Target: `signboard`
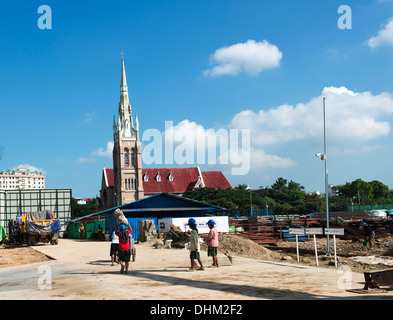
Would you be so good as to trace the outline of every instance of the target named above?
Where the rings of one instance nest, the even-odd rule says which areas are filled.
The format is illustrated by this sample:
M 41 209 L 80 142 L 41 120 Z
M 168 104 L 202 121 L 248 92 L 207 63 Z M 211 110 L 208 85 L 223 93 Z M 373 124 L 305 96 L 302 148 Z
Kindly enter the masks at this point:
M 290 234 L 301 235 L 302 235 L 306 234 L 304 232 L 304 228 L 289 228 L 288 231 Z
M 306 228 L 305 230 L 306 234 L 321 235 L 323 235 L 323 228 Z
M 344 235 L 344 228 L 325 228 L 325 235 Z
M 229 233 L 229 223 L 228 216 L 216 216 L 214 217 L 195 217 L 196 222 L 199 234 L 206 234 L 210 232 L 207 222 L 212 219 L 216 222 L 215 226 L 219 232 L 224 233 Z M 169 232 L 170 227 L 172 224 L 180 228 L 184 232 L 190 230 L 187 224 L 189 219 L 187 216 L 183 218 L 178 218 L 158 219 L 158 232 L 163 233 Z

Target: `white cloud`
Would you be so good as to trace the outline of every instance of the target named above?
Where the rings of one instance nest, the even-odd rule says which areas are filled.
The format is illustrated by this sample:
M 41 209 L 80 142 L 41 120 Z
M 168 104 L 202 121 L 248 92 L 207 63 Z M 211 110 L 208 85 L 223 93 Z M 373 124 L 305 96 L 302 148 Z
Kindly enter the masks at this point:
M 261 42 L 257 42 L 254 40 L 248 40 L 247 42 L 235 44 L 230 46 L 217 49 L 210 57 L 210 63 L 212 67 L 204 71 L 204 75 L 207 77 L 213 77 L 225 75 L 237 75 L 242 72 L 244 72 L 250 75 L 256 75 L 266 69 L 278 67 L 283 56 L 278 47 L 264 40 Z
M 185 163 L 192 164 L 208 164 L 217 166 L 221 169 L 225 166 L 230 167 L 233 175 L 241 175 L 246 174 L 251 170 L 255 170 L 259 171 L 269 168 L 285 168 L 295 166 L 296 162 L 288 158 L 283 158 L 279 156 L 268 154 L 264 151 L 250 146 L 250 130 L 243 130 L 223 128 L 217 129 L 206 129 L 201 125 L 186 119 L 175 125 L 168 127 L 163 136 L 166 146 L 172 143 L 174 148 L 168 151 L 173 154 L 175 163 L 180 164 L 178 160 L 184 157 Z
M 77 162 L 82 164 L 86 163 L 90 163 L 95 161 L 96 157 L 112 157 L 112 153 L 114 144 L 112 141 L 108 141 L 106 145 L 106 148 L 100 147 L 96 150 L 90 153 L 88 157 L 79 157 L 77 160 Z
M 93 121 L 96 115 L 96 113 L 97 112 L 94 111 L 84 114 L 84 117 L 83 122 L 89 122 Z
M 370 145 L 363 145 L 365 146 L 360 146 L 356 148 L 341 148 L 333 147 L 329 149 L 329 153 L 332 155 L 354 155 L 371 153 L 375 152 L 379 152 L 384 149 L 385 149 L 385 147 L 380 145 L 368 146 Z
M 113 148 L 114 144 L 112 141 L 108 141 L 105 149 L 101 147 L 100 147 L 95 151 L 90 154 L 90 156 L 96 157 L 94 156 L 105 157 L 112 157 Z
M 205 164 L 228 165 L 233 168 L 241 164 L 249 164 L 251 171 L 261 171 L 268 168 L 288 168 L 298 165 L 293 159 L 281 156 L 277 151 L 269 152 L 267 148 L 273 146 L 277 148 L 286 143 L 300 141 L 321 142 L 323 138 L 323 97 L 326 97 L 326 122 L 329 144 L 335 154 L 370 153 L 381 147 L 365 146 L 364 142 L 388 136 L 391 130 L 391 125 L 387 117 L 393 114 L 393 95 L 386 93 L 375 95 L 367 91 L 363 92 L 357 92 L 343 87 L 326 87 L 319 96 L 313 98 L 307 102 L 295 105 L 285 104 L 260 111 L 245 110 L 236 114 L 228 125 L 221 129 L 206 129 L 201 125 L 186 119 L 177 124 L 167 127 L 163 136 L 165 143 L 173 142 L 173 148 L 169 151 L 177 164 Z M 242 138 L 248 131 L 249 142 L 245 144 Z M 183 163 L 176 162 L 181 156 L 185 159 Z M 231 131 L 234 131 L 235 139 L 231 140 Z
M 393 46 L 393 18 L 390 18 L 386 26 L 378 32 L 378 35 L 370 38 L 367 42 L 368 46 L 371 48 L 375 48 L 381 46 Z
M 31 172 L 40 172 L 44 175 L 47 175 L 47 171 L 42 168 L 39 168 L 29 164 L 21 164 L 16 167 L 11 168 L 11 170 L 23 169 L 27 169 Z
M 250 166 L 253 171 L 261 171 L 268 168 L 286 168 L 293 167 L 297 165 L 296 161 L 289 158 L 283 158 L 277 155 L 267 154 L 264 150 L 251 147 L 246 150 L 237 150 L 231 149 L 229 150 L 230 158 L 233 159 L 233 163 L 237 163 L 246 162 L 250 163 Z M 244 157 L 248 157 L 248 159 L 244 159 Z M 222 157 L 220 155 L 219 159 Z M 241 158 L 243 155 L 243 159 Z
M 300 103 L 295 106 L 286 104 L 277 107 L 259 111 L 245 110 L 235 115 L 230 124 L 230 128 L 247 128 L 251 129 L 252 145 L 257 146 L 264 146 L 304 139 L 320 139 L 323 135 L 323 110 L 322 105 L 323 97 L 326 97 L 326 124 L 330 141 L 364 141 L 387 136 L 390 132 L 391 126 L 385 117 L 393 113 L 393 96 L 388 93 L 373 95 L 369 92 L 356 93 L 344 87 L 330 87 L 324 89 L 321 95 L 312 99 L 306 103 Z
M 95 159 L 93 158 L 79 157 L 77 160 L 78 163 L 90 163 L 95 161 Z

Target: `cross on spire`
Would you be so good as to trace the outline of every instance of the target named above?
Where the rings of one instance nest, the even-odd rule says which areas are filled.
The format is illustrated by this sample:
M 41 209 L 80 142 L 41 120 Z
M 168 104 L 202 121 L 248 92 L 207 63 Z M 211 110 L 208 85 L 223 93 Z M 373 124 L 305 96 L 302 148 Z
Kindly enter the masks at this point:
M 122 56 L 122 60 L 124 60 L 124 57 L 125 53 L 123 49 L 122 50 L 120 53 Z

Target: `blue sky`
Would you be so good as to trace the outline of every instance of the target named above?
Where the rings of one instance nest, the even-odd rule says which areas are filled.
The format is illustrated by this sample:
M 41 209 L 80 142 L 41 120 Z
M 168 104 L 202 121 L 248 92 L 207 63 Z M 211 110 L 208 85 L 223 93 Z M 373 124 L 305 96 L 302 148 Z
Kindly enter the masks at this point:
M 176 132 L 198 128 L 203 136 L 209 130 L 250 130 L 251 140 L 248 149 L 252 164 L 247 175 L 232 175 L 231 164 L 200 165 L 203 170 L 222 170 L 231 184 L 245 183 L 254 188 L 271 185 L 279 176 L 299 182 L 309 191 L 324 191 L 324 164 L 313 155 L 323 151 L 323 125 L 322 98 L 326 96 L 329 183 L 336 185 L 360 178 L 366 181 L 378 180 L 393 188 L 392 158 L 393 70 L 392 58 L 393 50 L 393 0 L 319 1 L 127 1 L 24 1 L 2 1 L 0 16 L 0 101 L 2 122 L 0 132 L 0 170 L 26 165 L 45 170 L 47 188 L 72 188 L 75 197 L 93 197 L 100 192 L 102 166 L 112 167 L 112 160 L 108 152 L 111 146 L 113 117 L 117 112 L 120 96 L 121 52 L 124 48 L 129 92 L 133 111 L 138 113 L 141 134 L 149 129 L 165 131 L 165 121 L 172 121 Z M 52 30 L 41 30 L 36 23 L 42 15 L 36 12 L 41 5 L 49 5 L 52 11 Z M 351 29 L 340 29 L 337 22 L 344 13 L 337 13 L 342 4 L 351 8 Z M 180 166 L 175 163 L 161 166 Z

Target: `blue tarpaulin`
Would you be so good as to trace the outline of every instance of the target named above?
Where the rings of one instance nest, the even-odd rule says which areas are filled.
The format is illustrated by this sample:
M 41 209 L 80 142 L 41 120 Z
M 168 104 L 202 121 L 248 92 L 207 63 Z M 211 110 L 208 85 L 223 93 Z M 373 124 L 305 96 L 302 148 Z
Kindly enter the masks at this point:
M 36 224 L 33 222 L 28 221 L 28 233 L 34 235 L 50 235 L 61 229 L 60 221 L 58 220 L 54 220 L 54 221 L 45 225 L 40 225 Z

